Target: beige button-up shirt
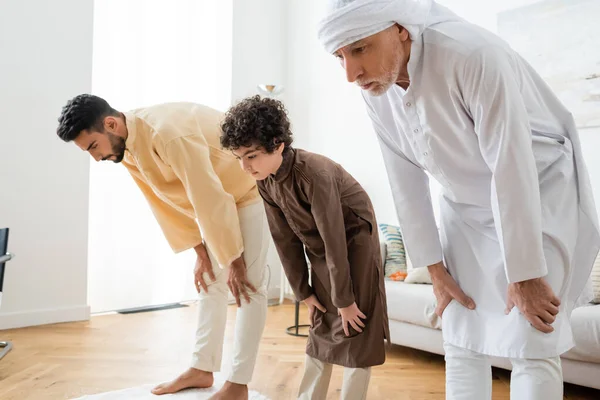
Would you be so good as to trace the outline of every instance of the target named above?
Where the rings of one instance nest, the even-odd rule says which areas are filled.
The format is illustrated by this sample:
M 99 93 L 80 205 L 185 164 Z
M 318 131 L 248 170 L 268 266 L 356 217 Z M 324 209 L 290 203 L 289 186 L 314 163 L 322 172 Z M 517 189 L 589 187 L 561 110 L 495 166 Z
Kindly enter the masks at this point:
M 167 103 L 124 113 L 128 131 L 126 143 L 127 150 L 122 163 L 128 170 L 144 194 L 173 251 L 178 252 L 192 248 L 204 242 L 223 268 L 241 255 L 244 250 L 237 209 L 260 201 L 255 180 L 243 172 L 234 156 L 221 148 L 219 139 L 222 113 L 205 106 L 191 103 Z

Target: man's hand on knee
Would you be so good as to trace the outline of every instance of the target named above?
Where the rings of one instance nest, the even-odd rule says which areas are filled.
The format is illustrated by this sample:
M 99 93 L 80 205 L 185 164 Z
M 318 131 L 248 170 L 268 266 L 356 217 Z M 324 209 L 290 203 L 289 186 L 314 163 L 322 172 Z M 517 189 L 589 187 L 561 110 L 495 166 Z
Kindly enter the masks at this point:
M 206 292 L 208 292 L 208 286 L 205 281 L 204 274 L 205 272 L 213 282 L 216 280 L 211 262 L 207 251 L 204 245 L 200 244 L 194 248 L 197 254 L 197 259 L 196 264 L 194 270 L 194 283 L 198 293 L 200 294 L 201 288 Z
M 247 303 L 251 302 L 248 291 L 257 292 L 257 290 L 248 280 L 246 266 L 242 255 L 233 262 L 230 267 L 229 278 L 227 282 L 230 290 L 234 296 L 238 307 L 241 307 L 241 298 L 243 297 Z
M 475 304 L 473 300 L 465 294 L 448 272 L 446 268 L 442 262 L 427 267 L 428 268 L 432 281 L 434 293 L 437 301 L 435 312 L 441 318 L 445 309 L 452 299 L 454 299 L 467 308 L 472 310 L 475 309 Z
M 519 310 L 531 324 L 535 328 L 544 333 L 551 333 L 555 329 L 550 325 L 554 322 L 559 311 L 560 299 L 556 296 L 548 283 L 542 278 L 536 278 L 509 284 L 508 289 L 506 315 L 510 312 L 515 305 Z

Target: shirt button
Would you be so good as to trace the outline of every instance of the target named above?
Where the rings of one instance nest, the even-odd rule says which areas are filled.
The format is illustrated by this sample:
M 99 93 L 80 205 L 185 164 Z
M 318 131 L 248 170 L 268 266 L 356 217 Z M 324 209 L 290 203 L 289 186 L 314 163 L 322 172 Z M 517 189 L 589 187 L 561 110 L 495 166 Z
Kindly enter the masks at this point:
M 406 105 L 407 107 L 411 107 L 412 104 L 409 102 L 407 102 Z
M 419 129 L 413 129 L 415 130 L 412 132 L 417 133 L 419 132 Z
M 428 152 L 424 152 L 423 154 L 424 156 L 428 156 Z

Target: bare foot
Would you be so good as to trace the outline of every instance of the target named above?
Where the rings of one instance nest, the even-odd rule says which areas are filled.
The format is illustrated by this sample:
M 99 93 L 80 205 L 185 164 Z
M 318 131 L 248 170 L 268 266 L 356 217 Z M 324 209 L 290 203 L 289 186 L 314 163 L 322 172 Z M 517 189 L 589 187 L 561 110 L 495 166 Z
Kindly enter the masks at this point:
M 212 386 L 214 381 L 213 373 L 209 372 L 203 371 L 194 368 L 190 368 L 175 379 L 170 382 L 160 384 L 152 390 L 152 393 L 156 395 L 175 393 L 184 389 L 191 388 L 207 388 Z
M 210 400 L 248 400 L 248 386 L 234 383 L 227 381 L 219 391 L 215 394 L 208 399 Z

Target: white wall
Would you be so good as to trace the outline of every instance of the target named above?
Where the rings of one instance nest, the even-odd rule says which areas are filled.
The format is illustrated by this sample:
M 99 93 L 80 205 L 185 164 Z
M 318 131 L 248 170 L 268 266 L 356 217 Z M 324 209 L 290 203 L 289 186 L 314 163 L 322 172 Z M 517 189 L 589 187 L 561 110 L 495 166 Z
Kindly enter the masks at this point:
M 286 54 L 287 38 L 286 19 L 287 1 L 277 0 L 233 0 L 232 70 L 231 99 L 235 103 L 246 97 L 258 94 L 257 85 L 266 84 L 285 85 L 286 69 L 287 65 Z M 280 280 L 282 276 L 282 266 L 274 246 L 272 242 L 267 258 L 271 275 L 268 295 L 270 299 L 278 297 L 280 288 Z
M 284 50 L 286 45 L 286 31 L 285 22 L 287 1 L 277 0 L 233 0 L 232 81 L 232 98 L 234 103 L 245 97 L 257 94 L 257 84 L 282 84 L 284 80 L 286 62 Z
M 0 4 L 0 138 L 0 226 L 10 227 L 9 251 L 16 253 L 16 258 L 7 263 L 4 286 L 4 295 L 0 320 L 0 329 L 56 322 L 87 319 L 90 313 L 86 303 L 86 290 L 89 156 L 62 142 L 56 135 L 57 118 L 64 103 L 75 94 L 91 91 L 92 33 L 92 0 L 55 0 L 51 2 L 28 0 L 3 0 Z
M 529 5 L 544 0 L 482 0 L 478 1 L 466 0 L 435 0 L 440 4 L 444 5 L 462 17 L 493 32 L 496 32 L 497 22 L 496 16 L 500 12 Z
M 92 79 L 93 93 L 106 99 L 116 109 L 122 111 L 154 104 L 173 101 L 192 101 L 222 110 L 229 106 L 231 98 L 231 73 L 232 13 L 230 0 L 211 1 L 181 0 L 168 2 L 163 0 L 101 0 L 94 3 L 93 75 Z M 88 300 L 93 313 L 198 299 L 192 273 L 196 259 L 193 249 L 175 255 L 169 246 L 144 196 L 122 165 L 104 162 L 98 163 L 92 162 L 90 178 L 90 192 Z
M 378 144 L 369 119 L 358 86 L 346 82 L 344 70 L 334 58 L 326 53 L 317 39 L 316 27 L 326 2 L 319 0 L 290 0 L 288 8 L 288 35 L 286 56 L 288 60 L 287 78 L 285 100 L 290 112 L 297 147 L 323 154 L 339 163 L 360 182 L 370 196 L 375 208 L 378 222 L 395 223 L 397 220 L 385 171 Z

